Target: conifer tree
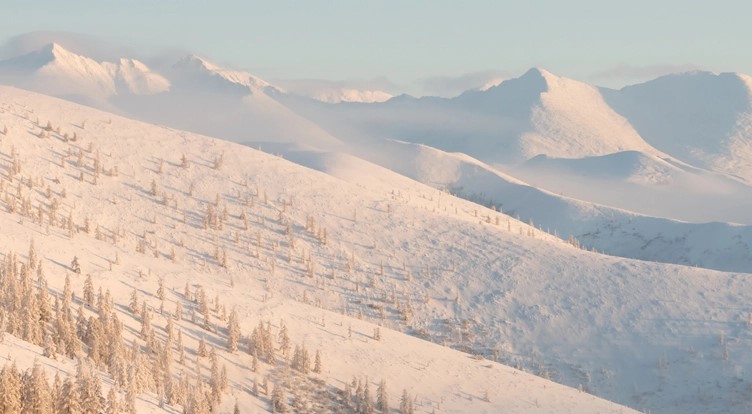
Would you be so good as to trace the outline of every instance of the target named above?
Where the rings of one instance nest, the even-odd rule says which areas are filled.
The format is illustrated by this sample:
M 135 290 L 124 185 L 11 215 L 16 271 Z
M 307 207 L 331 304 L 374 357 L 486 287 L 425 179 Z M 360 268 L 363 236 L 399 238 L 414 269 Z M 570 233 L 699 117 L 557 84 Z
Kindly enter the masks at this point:
M 111 386 L 107 398 L 107 406 L 105 414 L 120 414 L 121 410 L 119 402 L 119 398 L 114 386 Z
M 240 329 L 237 312 L 234 306 L 229 318 L 228 325 L 228 350 L 231 352 L 236 352 L 238 349 L 238 345 L 241 334 Z
M 52 319 L 52 312 L 48 290 L 47 281 L 45 277 L 39 266 L 37 284 L 38 282 L 37 298 L 36 302 L 38 306 L 38 314 L 42 322 L 50 322 Z
M 386 385 L 386 381 L 382 379 L 379 384 L 377 391 L 376 408 L 380 411 L 387 414 L 389 410 L 388 405 L 388 395 Z
M 57 351 L 57 346 L 50 333 L 47 333 L 45 336 L 43 348 L 43 356 L 48 357 L 46 358 L 56 359 Z
M 317 350 L 315 355 L 315 359 L 313 371 L 315 373 L 321 373 L 322 369 L 321 355 L 319 350 Z
M 138 315 L 139 313 L 139 303 L 138 292 L 134 287 L 134 289 L 131 294 L 129 304 L 129 308 L 132 314 L 134 315 Z
M 199 357 L 204 357 L 208 356 L 208 352 L 206 347 L 206 343 L 203 337 L 201 337 L 199 341 L 198 349 L 197 353 Z
M 22 400 L 20 376 L 15 366 L 15 363 L 10 365 L 6 364 L 0 372 L 0 412 L 7 414 L 20 414 L 22 407 Z
M 271 400 L 271 407 L 273 413 L 286 413 L 288 410 L 286 399 L 284 392 L 276 383 L 272 391 Z
M 283 357 L 287 358 L 289 357 L 290 343 L 290 339 L 288 335 L 288 331 L 283 321 L 281 321 L 280 325 L 280 330 L 278 335 L 278 339 Z
M 402 396 L 400 402 L 400 414 L 413 414 L 414 410 L 413 405 L 413 401 L 410 395 L 405 388 L 403 390 Z
M 82 413 L 81 398 L 79 391 L 79 388 L 73 378 L 74 377 L 67 377 L 62 388 L 62 398 L 58 400 L 58 407 L 57 412 L 61 414 L 78 414 Z
M 369 381 L 367 376 L 364 381 L 363 392 L 363 403 L 361 407 L 363 414 L 374 414 L 374 405 L 370 390 Z
M 218 359 L 216 354 L 216 350 L 213 346 L 210 353 L 211 372 L 210 373 L 210 382 L 212 401 L 219 402 L 221 398 L 222 386 L 220 375 L 220 369 L 218 365 Z
M 66 273 L 63 292 L 63 301 L 64 305 L 66 302 L 66 300 L 69 307 L 72 300 L 72 290 L 71 285 L 70 276 L 66 271 Z
M 77 256 L 74 256 L 71 263 L 71 269 L 74 273 L 79 274 L 81 273 L 81 270 L 79 262 Z
M 31 270 L 35 269 L 38 259 L 37 253 L 36 251 L 34 239 L 32 238 L 30 242 L 28 256 L 28 265 Z
M 183 308 L 182 303 L 178 300 L 176 303 L 176 309 L 175 307 L 174 317 L 177 321 L 181 321 L 182 320 L 183 312 Z
M 147 342 L 152 332 L 151 311 L 146 310 L 145 305 L 142 309 L 142 315 L 141 322 L 142 322 L 140 334 L 141 334 L 141 339 Z
M 84 302 L 88 308 L 93 308 L 94 302 L 94 289 L 91 274 L 87 274 L 87 276 L 84 285 L 83 296 Z
M 76 377 L 76 384 L 79 390 L 81 401 L 81 414 L 100 414 L 104 409 L 103 398 L 100 380 L 93 368 L 91 364 L 85 361 L 80 361 L 78 367 Z

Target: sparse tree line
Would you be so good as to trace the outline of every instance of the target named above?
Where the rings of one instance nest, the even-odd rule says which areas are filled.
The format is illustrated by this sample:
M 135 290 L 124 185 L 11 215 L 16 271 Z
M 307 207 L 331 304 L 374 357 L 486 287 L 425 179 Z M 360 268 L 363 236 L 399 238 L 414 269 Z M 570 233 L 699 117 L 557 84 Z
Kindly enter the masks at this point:
M 140 343 L 134 340 L 129 345 L 123 338 L 123 324 L 118 319 L 110 292 L 97 292 L 89 275 L 85 281 L 83 295 L 77 298 L 66 274 L 66 285 L 62 293 L 49 291 L 38 257 L 23 264 L 15 255 L 10 259 L 5 260 L 13 263 L 12 284 L 26 286 L 30 289 L 12 288 L 13 294 L 23 305 L 0 306 L 2 330 L 43 347 L 46 356 L 87 360 L 94 368 L 108 373 L 116 382 L 117 396 L 139 395 L 137 391 L 130 392 L 132 379 L 145 385 L 131 386 L 135 390 L 155 392 L 167 404 L 183 405 L 187 412 L 204 412 L 202 406 L 214 407 L 211 397 L 201 397 L 214 389 L 207 380 L 191 375 L 172 375 L 171 368 L 173 358 L 185 367 L 187 363 L 182 340 L 182 331 L 174 326 L 186 313 L 194 323 L 210 333 L 227 332 L 227 349 L 232 352 L 246 348 L 255 367 L 260 362 L 278 366 L 280 360 L 288 363 L 293 370 L 302 374 L 317 373 L 321 371 L 321 355 L 319 351 L 312 353 L 303 344 L 294 346 L 282 339 L 283 322 L 276 342 L 269 322 L 259 324 L 247 337 L 241 334 L 235 310 L 227 317 L 225 308 L 216 300 L 214 313 L 209 312 L 209 301 L 200 286 L 185 295 L 192 304 L 184 311 L 181 301 L 177 300 L 174 316 L 168 318 L 164 329 L 156 326 L 154 309 L 136 295 L 136 300 L 129 303 L 132 316 L 141 322 Z M 66 228 L 70 237 L 81 231 L 116 244 L 125 236 L 125 229 L 118 227 L 110 231 L 86 217 L 78 224 L 74 220 L 72 207 L 66 215 L 61 206 L 66 196 L 66 188 L 54 192 L 43 180 L 21 176 L 22 165 L 19 152 L 13 147 L 7 181 L 0 180 L 0 191 L 5 193 L 4 201 L 9 212 L 18 214 L 42 225 Z M 101 174 L 117 176 L 117 165 L 108 170 L 103 167 L 98 151 L 89 143 L 87 148 L 70 149 L 62 155 L 61 166 L 72 165 L 81 170 L 80 181 L 84 181 L 84 171 L 91 175 L 93 185 Z M 256 197 L 278 212 L 276 220 L 259 219 L 261 224 L 276 222 L 284 231 L 289 249 L 288 263 L 297 255 L 295 225 L 289 217 L 288 207 L 293 206 L 292 198 L 282 201 L 279 208 L 268 203 L 266 191 L 261 192 L 257 189 L 244 197 L 246 206 L 253 207 Z M 218 193 L 214 204 L 209 203 L 204 218 L 204 229 L 223 231 L 230 216 Z M 325 289 L 326 284 L 311 253 L 302 248 L 299 252 L 304 274 L 314 279 L 318 288 Z M 311 239 L 322 245 L 327 245 L 327 229 L 307 214 L 304 227 Z M 402 321 L 409 322 L 414 311 L 409 297 L 405 302 L 397 301 L 392 288 L 391 303 L 395 305 Z M 147 243 L 146 229 L 135 247 L 143 253 L 148 249 L 158 256 L 157 236 L 152 243 Z M 355 291 L 368 287 L 372 291 L 383 290 L 382 301 L 387 302 L 387 288 L 382 290 L 372 278 L 366 283 L 353 282 Z M 220 266 L 227 267 L 228 260 L 225 248 L 217 243 L 213 257 Z M 197 353 L 202 358 L 209 357 L 213 351 L 201 335 Z M 248 216 L 242 207 L 236 216 L 242 229 L 249 230 Z M 355 272 L 357 267 L 353 253 L 346 266 L 345 273 Z M 48 199 L 34 205 L 32 197 L 34 188 Z M 153 180 L 148 192 L 165 197 L 157 183 Z M 222 154 L 214 158 L 212 168 L 221 170 L 224 160 Z M 256 258 L 261 258 L 261 234 L 256 232 Z M 274 252 L 284 243 L 269 240 L 266 247 Z M 372 303 L 375 296 L 370 292 L 362 307 L 367 311 Z M 226 331 L 211 322 L 212 317 L 227 323 Z M 164 314 L 164 291 L 157 295 L 161 301 L 159 316 Z M 179 163 L 183 169 L 191 166 L 184 154 Z M 17 321 L 43 320 L 27 327 Z M 266 261 L 274 272 L 275 260 L 270 256 Z M 384 320 L 386 313 L 382 305 L 377 316 Z M 176 256 L 173 248 L 168 256 L 174 261 Z M 4 285 L 6 277 L 3 273 L 2 295 L 6 292 Z M 382 262 L 379 276 L 384 276 L 384 266 Z M 159 171 L 161 176 L 164 162 L 160 160 Z M 379 339 L 378 327 L 374 332 L 374 339 Z M 358 211 L 354 210 L 353 221 L 357 221 Z M 49 124 L 46 132 L 55 131 Z M 31 284 L 24 280 L 32 276 Z M 412 280 L 408 269 L 407 281 Z M 117 256 L 111 263 L 119 263 Z M 238 244 L 238 231 L 234 238 Z M 279 385 L 281 393 L 286 387 Z M 362 317 L 361 310 L 355 315 Z
M 149 391 L 156 394 L 160 404 L 182 407 L 185 414 L 216 413 L 228 386 L 227 370 L 219 362 L 216 348 L 207 346 L 204 336 L 217 332 L 229 353 L 244 349 L 251 357 L 250 370 L 257 373 L 261 362 L 273 367 L 287 366 L 303 379 L 323 372 L 322 352 L 311 353 L 304 344 L 293 346 L 285 323 L 281 320 L 276 334 L 271 323 L 261 321 L 246 337 L 242 334 L 236 308 L 227 315 L 217 296 L 211 304 L 203 287 L 186 285 L 185 296 L 192 322 L 208 333 L 199 337 L 193 374 L 185 374 L 184 369 L 190 366 L 183 340 L 183 330 L 175 326 L 185 315 L 183 300 L 179 298 L 172 313 L 163 310 L 167 291 L 161 278 L 154 296 L 161 302 L 158 314 L 134 289 L 127 307 L 134 318 L 140 321 L 141 329 L 130 343 L 123 338 L 124 327 L 109 291 L 96 290 L 91 275 L 85 275 L 82 296 L 77 296 L 71 286 L 71 276 L 67 273 L 62 293 L 49 288 L 39 255 L 32 240 L 25 261 L 12 252 L 5 254 L 0 267 L 0 334 L 8 333 L 43 348 L 44 356 L 52 359 L 69 358 L 79 361 L 76 377 L 57 378 L 51 386 L 39 362 L 26 372 L 20 372 L 12 361 L 7 363 L 0 376 L 0 400 L 4 413 L 136 413 L 135 401 L 138 395 Z M 376 401 L 372 401 L 366 379 L 353 384 L 349 395 L 346 387 L 343 397 L 328 396 L 331 404 L 354 413 L 389 412 L 385 381 L 379 385 Z M 291 399 L 296 412 L 315 412 L 314 408 L 324 406 L 302 387 L 291 386 L 289 380 L 274 385 L 269 397 L 270 411 L 286 413 Z M 113 383 L 107 396 L 103 396 L 100 372 L 108 374 Z M 202 375 L 201 358 L 208 358 L 210 373 Z M 271 388 L 265 375 L 262 383 L 263 395 L 269 394 Z M 262 394 L 254 378 L 253 394 L 260 398 Z M 160 316 L 167 320 L 163 328 L 154 318 Z M 176 376 L 174 367 L 176 362 L 183 366 Z M 407 408 L 400 413 L 413 412 Z

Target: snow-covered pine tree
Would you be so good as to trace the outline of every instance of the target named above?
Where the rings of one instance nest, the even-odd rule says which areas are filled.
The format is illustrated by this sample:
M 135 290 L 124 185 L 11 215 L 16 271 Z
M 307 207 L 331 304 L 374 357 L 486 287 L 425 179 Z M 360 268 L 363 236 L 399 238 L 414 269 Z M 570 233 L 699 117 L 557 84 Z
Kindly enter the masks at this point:
M 230 352 L 236 352 L 238 349 L 239 340 L 241 336 L 240 328 L 237 311 L 234 306 L 229 317 L 228 326 L 228 343 L 227 347 Z
M 28 256 L 28 265 L 29 269 L 35 269 L 38 260 L 37 251 L 36 251 L 34 239 L 32 238 L 30 242 Z
M 118 394 L 116 391 L 115 386 L 111 386 L 108 393 L 107 400 L 107 404 L 105 414 L 120 414 L 121 410 Z
M 57 413 L 62 414 L 78 414 L 82 413 L 81 398 L 78 387 L 73 377 L 68 377 L 64 382 L 62 389 L 62 397 L 57 402 Z
M 363 403 L 361 407 L 362 409 L 361 414 L 374 414 L 374 405 L 372 397 L 370 391 L 370 387 L 368 377 L 366 377 L 364 382 L 363 391 Z
M 71 263 L 71 269 L 74 273 L 79 274 L 81 273 L 81 270 L 79 262 L 77 256 L 74 256 Z
M 84 302 L 89 309 L 93 308 L 94 302 L 94 289 L 91 274 L 87 274 L 87 276 L 84 285 L 83 296 Z
M 5 365 L 0 373 L 0 412 L 7 414 L 20 414 L 22 407 L 21 380 L 19 373 L 14 363 Z
M 129 304 L 129 308 L 132 314 L 135 315 L 139 315 L 139 301 L 138 292 L 136 288 L 135 287 L 131 294 Z
M 221 370 L 219 366 L 218 359 L 216 352 L 216 348 L 212 347 L 209 356 L 211 365 L 210 370 L 210 381 L 209 383 L 211 391 L 211 398 L 213 402 L 220 403 L 223 389 L 223 382 L 226 383 L 226 373 L 223 381 Z
M 383 413 L 389 413 L 388 400 L 388 396 L 386 384 L 386 380 L 382 379 L 379 384 L 377 391 L 376 408 Z
M 76 375 L 76 384 L 79 390 L 81 401 L 81 414 L 101 414 L 104 409 L 104 401 L 99 377 L 90 362 L 84 360 L 79 362 Z
M 205 340 L 202 336 L 199 341 L 199 343 L 197 353 L 199 357 L 204 357 L 208 356 L 208 353 L 206 344 Z
M 141 311 L 142 315 L 141 320 L 142 324 L 141 325 L 141 330 L 140 332 L 142 340 L 147 341 L 151 335 L 152 330 L 151 313 L 144 304 Z
M 157 298 L 163 301 L 165 298 L 165 293 L 164 282 L 163 278 L 160 277 L 158 281 Z
M 403 389 L 403 391 L 400 402 L 400 414 L 414 414 L 413 401 L 407 389 Z
M 271 400 L 271 411 L 274 413 L 286 413 L 288 410 L 286 399 L 283 389 L 276 383 L 272 391 Z
M 52 319 L 52 312 L 50 300 L 50 296 L 48 292 L 48 286 L 41 264 L 37 268 L 37 298 L 38 312 L 41 322 L 50 322 Z
M 317 350 L 315 356 L 314 366 L 313 371 L 315 373 L 321 373 L 322 371 L 322 367 L 321 354 L 319 350 Z
M 56 343 L 53 339 L 51 334 L 48 331 L 45 336 L 43 347 L 43 356 L 53 359 L 57 359 L 57 347 Z
M 290 343 L 290 339 L 288 335 L 288 331 L 284 322 L 285 321 L 280 321 L 280 330 L 278 334 L 278 341 L 280 345 L 280 349 L 284 358 L 289 358 Z

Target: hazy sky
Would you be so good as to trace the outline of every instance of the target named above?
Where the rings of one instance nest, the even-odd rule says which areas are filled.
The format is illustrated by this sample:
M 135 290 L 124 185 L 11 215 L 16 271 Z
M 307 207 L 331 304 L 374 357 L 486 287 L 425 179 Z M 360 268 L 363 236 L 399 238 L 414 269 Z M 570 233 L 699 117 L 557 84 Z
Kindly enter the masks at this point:
M 122 0 L 3 0 L 0 7 L 4 19 L 0 31 L 1 40 L 32 31 L 65 31 L 95 35 L 142 50 L 154 51 L 167 47 L 184 49 L 203 54 L 222 64 L 253 71 L 265 79 L 296 78 L 375 80 L 386 84 L 385 78 L 404 87 L 432 89 L 448 88 L 487 77 L 516 76 L 531 66 L 540 66 L 561 75 L 611 86 L 647 79 L 669 72 L 691 68 L 752 73 L 752 55 L 746 46 L 752 37 L 752 1 L 637 0 L 497 1 L 391 0 L 266 1 Z

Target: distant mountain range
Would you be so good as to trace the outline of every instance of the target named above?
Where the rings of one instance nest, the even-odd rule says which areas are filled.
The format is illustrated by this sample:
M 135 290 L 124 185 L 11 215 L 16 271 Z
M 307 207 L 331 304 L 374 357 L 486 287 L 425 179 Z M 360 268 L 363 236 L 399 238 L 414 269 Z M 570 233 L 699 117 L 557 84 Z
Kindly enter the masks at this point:
M 752 99 L 750 78 L 742 74 L 695 72 L 665 76 L 646 83 L 615 90 L 601 88 L 535 68 L 493 86 L 471 90 L 453 98 L 398 96 L 390 98 L 372 91 L 348 91 L 353 103 L 338 93 L 318 99 L 289 92 L 250 73 L 224 68 L 197 55 L 187 55 L 156 70 L 131 57 L 105 63 L 67 50 L 54 43 L 0 63 L 0 82 L 71 100 L 133 118 L 238 142 L 305 162 L 320 157 L 309 155 L 320 150 L 348 153 L 435 187 L 456 192 L 464 197 L 512 211 L 516 216 L 540 224 L 563 238 L 575 237 L 590 247 L 615 255 L 732 270 L 752 269 L 752 237 L 752 159 Z M 649 241 L 669 234 L 687 243 L 685 249 L 653 251 L 642 247 Z M 696 238 L 697 225 L 717 221 L 722 229 L 711 239 Z M 641 217 L 666 224 L 629 226 Z M 619 232 L 604 233 L 601 228 L 618 222 Z M 582 206 L 597 215 L 582 214 Z M 323 170 L 333 165 L 310 165 Z

